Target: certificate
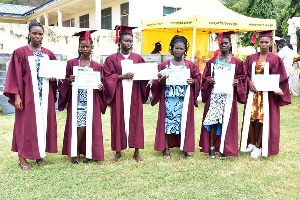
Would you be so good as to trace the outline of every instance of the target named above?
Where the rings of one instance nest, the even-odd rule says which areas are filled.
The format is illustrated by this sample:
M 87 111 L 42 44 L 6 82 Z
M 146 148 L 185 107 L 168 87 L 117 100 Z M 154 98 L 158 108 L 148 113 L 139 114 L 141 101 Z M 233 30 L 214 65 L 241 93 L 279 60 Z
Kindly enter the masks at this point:
M 217 93 L 221 93 L 232 94 L 233 92 L 233 84 L 234 74 L 234 70 L 215 70 L 214 80 L 215 80 L 214 88 L 214 92 Z
M 77 87 L 79 89 L 98 89 L 98 87 L 101 82 L 100 76 L 100 72 L 96 71 L 90 71 L 92 72 L 86 71 L 78 71 L 78 72 L 75 79 L 76 79 Z
M 59 79 L 65 79 L 66 73 L 66 67 L 67 63 L 66 61 L 62 61 L 52 60 L 41 59 L 40 62 L 39 76 L 42 77 L 47 78 L 51 78 L 53 77 Z
M 166 81 L 166 85 L 188 85 L 187 83 L 187 79 L 190 78 L 190 69 L 178 69 L 174 70 L 170 69 L 169 71 L 168 69 L 168 77 Z
M 157 67 L 157 63 L 139 63 L 137 64 L 133 64 L 133 71 L 134 75 L 133 80 L 148 80 L 157 79 L 158 70 Z
M 279 83 L 280 75 L 278 74 L 273 74 L 269 75 L 254 75 L 253 81 L 256 89 L 258 91 L 275 91 L 279 89 Z
M 134 74 L 133 80 L 148 80 L 157 79 L 157 74 L 158 72 L 157 67 L 157 63 L 141 63 L 133 64 L 133 63 L 129 61 L 123 62 L 121 60 L 122 66 L 122 74 L 126 74 L 126 73 L 130 72 Z

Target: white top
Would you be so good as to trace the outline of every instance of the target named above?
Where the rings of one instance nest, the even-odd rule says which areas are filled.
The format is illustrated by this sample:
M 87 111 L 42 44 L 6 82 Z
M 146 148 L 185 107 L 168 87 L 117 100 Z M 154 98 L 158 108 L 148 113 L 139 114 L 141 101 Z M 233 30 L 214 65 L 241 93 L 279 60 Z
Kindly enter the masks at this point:
M 124 57 L 125 59 L 129 59 L 128 58 L 130 55 L 130 53 L 126 55 L 125 55 L 120 52 Z
M 278 56 L 283 60 L 286 71 L 288 77 L 290 77 L 292 69 L 294 55 L 294 51 L 292 50 L 287 46 L 283 47 L 278 53 Z

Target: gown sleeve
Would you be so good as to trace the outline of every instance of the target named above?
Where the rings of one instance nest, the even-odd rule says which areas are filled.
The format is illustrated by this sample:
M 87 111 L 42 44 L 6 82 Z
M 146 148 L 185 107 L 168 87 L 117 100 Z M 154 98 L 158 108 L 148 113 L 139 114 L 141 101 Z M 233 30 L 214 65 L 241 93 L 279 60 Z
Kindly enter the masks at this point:
M 4 95 L 8 97 L 9 99 L 9 103 L 14 106 L 15 106 L 15 96 L 16 94 L 20 94 L 22 101 L 23 99 L 22 93 L 23 89 L 23 81 L 22 68 L 21 64 L 22 62 L 21 58 L 17 52 L 15 50 L 12 55 L 10 63 L 8 68 L 6 80 L 5 84 Z
M 210 85 L 211 75 L 211 65 L 212 61 L 210 59 L 210 61 L 206 63 L 206 66 L 203 73 L 201 89 L 202 102 L 205 103 L 210 100 L 211 90 L 212 92 L 212 86 Z
M 118 82 L 119 74 L 116 72 L 114 64 L 115 66 L 115 64 L 111 59 L 109 56 L 105 61 L 103 67 L 104 86 L 105 88 L 105 95 L 107 99 L 107 103 L 110 104 L 112 101 L 114 97 L 116 90 Z
M 67 63 L 66 74 L 66 78 L 61 80 L 59 80 L 58 84 L 59 98 L 58 105 L 58 109 L 59 111 L 63 111 L 66 107 L 68 103 L 71 98 L 72 94 L 72 88 L 69 83 L 70 77 L 73 73 L 73 69 L 72 65 L 69 60 Z

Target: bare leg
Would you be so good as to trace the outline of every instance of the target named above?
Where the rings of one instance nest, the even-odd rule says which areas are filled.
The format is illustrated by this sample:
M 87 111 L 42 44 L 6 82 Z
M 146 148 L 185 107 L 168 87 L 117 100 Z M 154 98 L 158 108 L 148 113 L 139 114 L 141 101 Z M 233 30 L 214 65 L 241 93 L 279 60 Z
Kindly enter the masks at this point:
M 249 128 L 249 132 L 248 136 L 251 144 L 256 145 L 255 136 L 254 132 L 255 134 L 255 127 L 254 129 L 255 125 L 255 121 L 252 122 L 250 122 Z
M 214 142 L 217 129 L 217 125 L 212 125 L 211 128 L 211 130 L 209 134 L 209 141 L 210 147 L 213 147 L 214 146 Z
M 259 148 L 261 148 L 262 144 L 262 139 L 263 127 L 263 123 L 259 123 L 259 124 L 258 139 L 256 147 Z
M 136 162 L 143 162 L 143 158 L 139 155 L 139 149 L 137 148 L 135 148 L 135 151 L 133 157 L 135 158 Z
M 73 161 L 72 159 L 73 164 L 78 164 L 80 157 L 80 150 L 82 143 L 82 141 L 86 134 L 86 127 L 78 127 L 77 130 L 77 157 L 73 157 Z
M 213 125 L 212 124 L 211 129 L 209 133 L 209 157 L 213 159 L 215 158 L 215 149 L 214 145 L 215 135 L 217 131 L 217 125 Z
M 163 152 L 163 156 L 166 158 L 170 158 L 169 144 L 168 143 L 169 139 L 169 135 L 167 134 L 165 134 L 165 150 Z

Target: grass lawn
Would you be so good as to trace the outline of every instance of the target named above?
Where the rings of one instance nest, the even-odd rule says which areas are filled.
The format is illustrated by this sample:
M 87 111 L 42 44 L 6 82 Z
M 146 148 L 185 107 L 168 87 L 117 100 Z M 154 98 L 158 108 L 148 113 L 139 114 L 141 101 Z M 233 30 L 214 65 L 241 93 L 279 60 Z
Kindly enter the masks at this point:
M 196 129 L 196 139 L 195 143 L 196 151 L 192 154 L 193 158 L 187 161 L 179 149 L 171 149 L 172 159 L 164 159 L 161 152 L 153 151 L 157 116 L 158 106 L 151 107 L 149 104 L 144 106 L 145 149 L 140 151 L 144 159 L 144 163 L 137 163 L 132 159 L 133 149 L 123 151 L 123 157 L 116 163 L 112 164 L 108 161 L 114 154 L 110 148 L 110 114 L 109 109 L 102 117 L 105 152 L 106 161 L 97 163 L 93 162 L 85 164 L 72 165 L 69 158 L 61 155 L 62 143 L 66 112 L 57 112 L 58 134 L 58 154 L 47 154 L 45 160 L 47 165 L 39 168 L 34 161 L 29 161 L 35 170 L 27 172 L 21 170 L 17 163 L 17 153 L 10 151 L 11 146 L 14 116 L 4 116 L 0 112 L 0 169 L 1 173 L 0 186 L 0 199 L 7 199 L 143 199 L 300 199 L 300 130 L 299 126 L 300 118 L 300 97 L 292 97 L 293 104 L 281 108 L 281 131 L 280 154 L 269 158 L 251 159 L 247 153 L 240 153 L 238 158 L 229 157 L 224 161 L 209 159 L 207 155 L 199 152 L 198 146 L 203 109 L 202 103 L 195 109 Z M 243 108 L 239 105 L 239 116 L 241 121 Z

